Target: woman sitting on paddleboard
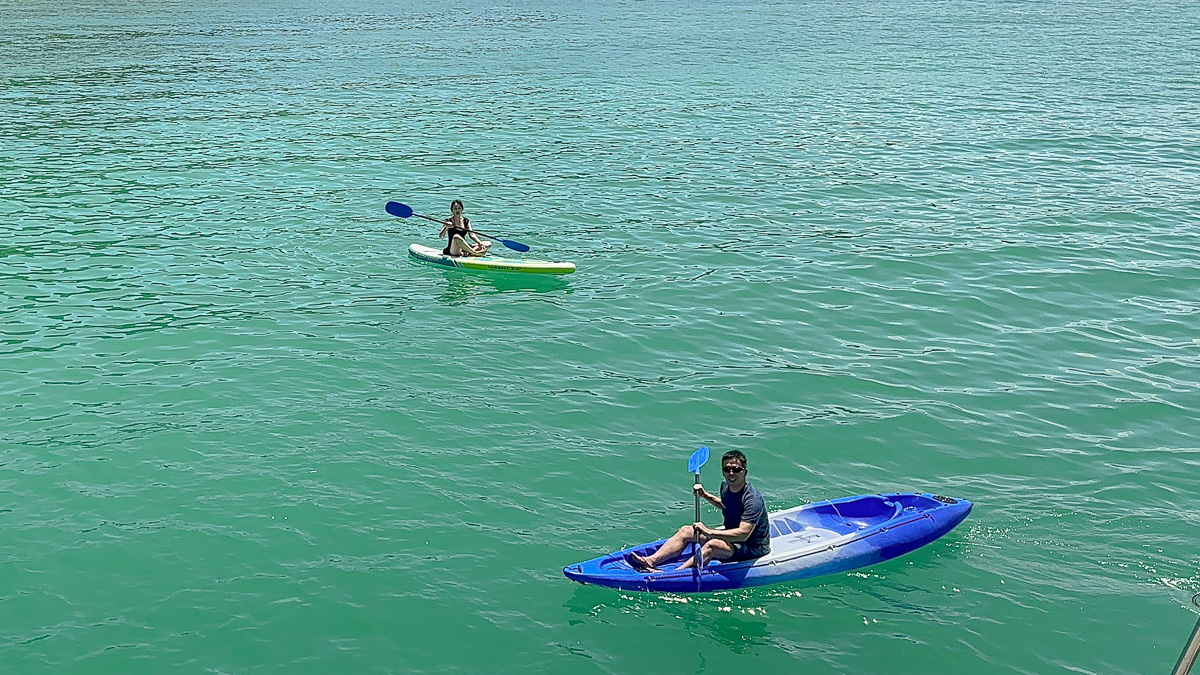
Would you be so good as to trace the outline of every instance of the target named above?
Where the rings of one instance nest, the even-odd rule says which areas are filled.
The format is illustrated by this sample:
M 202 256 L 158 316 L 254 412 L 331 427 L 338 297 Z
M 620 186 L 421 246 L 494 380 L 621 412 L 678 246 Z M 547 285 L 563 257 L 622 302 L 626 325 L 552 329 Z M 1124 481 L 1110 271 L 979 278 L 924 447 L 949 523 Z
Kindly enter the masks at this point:
M 481 256 L 486 254 L 492 243 L 481 241 L 471 229 L 469 219 L 462 215 L 464 208 L 462 201 L 455 198 L 450 205 L 451 215 L 445 223 L 438 237 L 448 236 L 448 243 L 443 251 L 443 255 L 456 256 Z M 474 246 L 468 241 L 467 237 L 474 241 Z

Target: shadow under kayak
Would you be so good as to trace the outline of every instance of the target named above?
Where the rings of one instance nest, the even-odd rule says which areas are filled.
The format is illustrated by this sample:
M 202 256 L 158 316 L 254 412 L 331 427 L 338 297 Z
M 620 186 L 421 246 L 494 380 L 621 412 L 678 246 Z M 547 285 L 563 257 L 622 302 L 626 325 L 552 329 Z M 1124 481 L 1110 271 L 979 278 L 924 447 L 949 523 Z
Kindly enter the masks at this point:
M 677 592 L 704 592 L 758 586 L 854 570 L 903 555 L 937 539 L 957 526 L 969 513 L 974 505 L 970 501 L 920 493 L 890 493 L 855 496 L 809 504 L 770 514 L 771 553 L 760 558 L 732 563 L 711 562 L 702 569 L 698 583 L 693 569 L 677 569 L 695 553 L 692 545 L 650 574 L 633 569 L 623 558 L 630 551 L 646 557 L 658 549 L 665 539 L 629 548 L 563 568 L 565 576 L 574 581 L 632 591 Z
M 555 274 L 567 274 L 575 271 L 575 264 L 570 262 L 556 262 L 487 256 L 477 257 L 463 256 L 459 257 L 444 255 L 441 250 L 414 243 L 409 246 L 409 253 L 411 257 L 425 262 L 462 269 L 507 272 Z

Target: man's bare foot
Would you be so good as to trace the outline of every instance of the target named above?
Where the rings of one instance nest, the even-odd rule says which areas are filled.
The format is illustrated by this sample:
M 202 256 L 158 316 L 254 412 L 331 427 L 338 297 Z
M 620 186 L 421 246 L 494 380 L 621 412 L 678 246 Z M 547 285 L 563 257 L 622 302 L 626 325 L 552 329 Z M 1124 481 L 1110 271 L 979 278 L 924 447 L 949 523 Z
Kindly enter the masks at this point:
M 655 571 L 655 567 L 645 558 L 635 553 L 632 552 L 625 554 L 624 558 L 627 563 L 636 570 L 643 572 L 651 572 Z

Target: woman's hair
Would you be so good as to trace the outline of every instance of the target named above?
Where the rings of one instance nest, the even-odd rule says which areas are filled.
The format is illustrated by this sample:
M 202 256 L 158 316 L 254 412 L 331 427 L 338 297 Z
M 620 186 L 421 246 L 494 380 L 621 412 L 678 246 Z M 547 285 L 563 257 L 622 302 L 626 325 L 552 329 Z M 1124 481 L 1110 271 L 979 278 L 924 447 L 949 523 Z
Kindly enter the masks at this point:
M 457 205 L 460 209 L 464 208 L 463 201 L 456 199 L 452 201 L 450 207 L 453 212 L 455 206 Z

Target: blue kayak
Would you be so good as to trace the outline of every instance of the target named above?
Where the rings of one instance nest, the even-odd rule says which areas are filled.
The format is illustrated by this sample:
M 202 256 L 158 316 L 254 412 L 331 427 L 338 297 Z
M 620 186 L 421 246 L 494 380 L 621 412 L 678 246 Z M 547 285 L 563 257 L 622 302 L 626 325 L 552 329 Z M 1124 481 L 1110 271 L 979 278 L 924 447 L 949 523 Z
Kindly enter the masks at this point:
M 973 506 L 970 501 L 919 493 L 890 493 L 855 496 L 809 504 L 770 514 L 771 553 L 760 558 L 730 563 L 710 562 L 697 576 L 693 569 L 678 569 L 679 565 L 694 556 L 694 545 L 650 574 L 636 570 L 623 559 L 630 551 L 646 557 L 659 548 L 666 539 L 632 547 L 563 568 L 565 576 L 574 581 L 632 591 L 674 592 L 679 593 L 716 591 L 758 586 L 849 571 L 892 559 L 925 545 L 946 534 L 966 518 Z

